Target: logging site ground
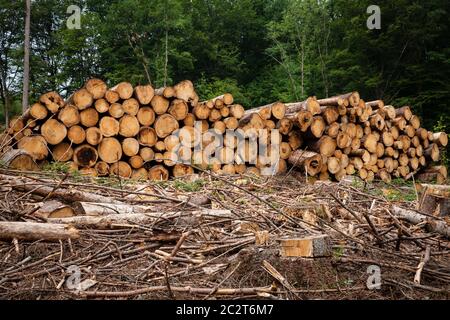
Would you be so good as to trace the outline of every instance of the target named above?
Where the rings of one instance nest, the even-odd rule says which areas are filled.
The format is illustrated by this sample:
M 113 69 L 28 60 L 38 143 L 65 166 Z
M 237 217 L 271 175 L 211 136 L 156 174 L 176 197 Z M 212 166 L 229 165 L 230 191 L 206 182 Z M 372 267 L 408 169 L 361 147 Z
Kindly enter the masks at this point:
M 0 48 L 0 295 L 0 300 L 193 300 L 256 300 L 260 303 L 288 300 L 448 300 L 450 291 L 450 185 L 448 181 L 450 112 L 448 17 L 450 2 L 440 0 L 418 1 L 404 0 L 401 6 L 385 0 L 374 6 L 365 1 L 318 0 L 164 0 L 99 0 L 93 1 L 19 0 L 1 1 Z

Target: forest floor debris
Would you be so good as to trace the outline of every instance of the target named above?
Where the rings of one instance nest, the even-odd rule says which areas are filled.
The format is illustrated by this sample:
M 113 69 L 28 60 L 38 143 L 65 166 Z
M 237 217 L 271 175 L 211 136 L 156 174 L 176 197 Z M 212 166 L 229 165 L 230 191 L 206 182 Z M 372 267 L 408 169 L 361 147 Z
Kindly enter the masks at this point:
M 278 177 L 259 177 L 248 175 L 221 177 L 207 173 L 163 182 L 137 181 L 67 175 L 49 171 L 21 173 L 9 170 L 0 170 L 0 223 L 10 222 L 50 224 L 71 221 L 70 226 L 78 230 L 79 238 L 60 240 L 21 240 L 16 238 L 0 241 L 0 299 L 212 299 L 217 298 L 240 299 L 448 299 L 450 286 L 450 239 L 426 227 L 431 223 L 442 222 L 448 225 L 449 217 L 428 214 L 416 224 L 396 215 L 394 208 L 399 207 L 416 212 L 417 194 L 413 184 L 403 181 L 364 183 L 356 178 L 339 182 L 317 182 L 311 185 L 297 171 Z M 293 250 L 295 256 L 286 257 L 282 252 L 282 243 L 301 243 L 298 239 L 311 238 L 316 239 L 325 234 L 329 252 L 314 258 L 302 257 L 302 250 Z M 74 216 L 67 211 L 41 212 L 49 201 L 56 201 L 71 208 Z M 112 216 L 120 217 L 122 212 L 112 213 L 115 204 L 128 210 L 122 217 L 142 215 L 145 219 L 104 220 Z M 80 191 L 96 200 L 63 196 L 75 190 Z M 105 211 L 95 208 L 104 196 L 111 200 L 104 205 Z M 75 223 L 74 218 L 88 218 L 92 224 Z

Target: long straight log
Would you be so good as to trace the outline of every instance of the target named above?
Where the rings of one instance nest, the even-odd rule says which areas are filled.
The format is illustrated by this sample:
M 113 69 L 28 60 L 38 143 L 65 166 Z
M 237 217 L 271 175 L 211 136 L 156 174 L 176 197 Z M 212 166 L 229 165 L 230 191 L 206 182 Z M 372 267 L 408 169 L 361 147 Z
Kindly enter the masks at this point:
M 66 224 L 51 224 L 31 222 L 0 222 L 0 239 L 7 240 L 15 239 L 33 241 L 41 240 L 54 241 L 65 239 L 74 239 L 79 238 L 79 233 L 77 229 L 70 225 Z
M 113 203 L 120 204 L 123 202 L 108 197 L 96 194 L 78 190 L 74 189 L 67 189 L 63 186 L 61 186 L 55 190 L 51 187 L 43 185 L 37 188 L 36 181 L 28 178 L 15 176 L 11 176 L 0 174 L 0 180 L 11 182 L 11 187 L 16 190 L 26 191 L 30 191 L 31 193 L 46 197 L 50 194 L 49 198 L 58 198 L 63 199 L 67 201 L 77 201 L 94 202 Z
M 105 228 L 112 227 L 115 225 L 120 225 L 133 223 L 136 224 L 150 224 L 156 221 L 163 219 L 167 220 L 168 219 L 178 218 L 183 216 L 187 217 L 202 218 L 212 217 L 231 218 L 235 218 L 235 217 L 230 210 L 197 210 L 199 211 L 185 212 L 166 212 L 160 213 L 156 212 L 152 213 L 136 213 L 114 214 L 99 216 L 79 216 L 64 218 L 50 218 L 46 221 L 52 224 L 59 224 L 64 223 L 72 225 L 76 227 L 86 227 Z
M 447 238 L 450 238 L 450 228 L 445 221 L 441 220 L 436 220 L 428 219 L 428 217 L 424 215 L 411 210 L 408 210 L 394 205 L 393 209 L 393 213 L 400 218 L 409 221 L 410 223 L 417 224 L 421 223 L 426 222 L 426 228 L 429 230 L 440 234 Z

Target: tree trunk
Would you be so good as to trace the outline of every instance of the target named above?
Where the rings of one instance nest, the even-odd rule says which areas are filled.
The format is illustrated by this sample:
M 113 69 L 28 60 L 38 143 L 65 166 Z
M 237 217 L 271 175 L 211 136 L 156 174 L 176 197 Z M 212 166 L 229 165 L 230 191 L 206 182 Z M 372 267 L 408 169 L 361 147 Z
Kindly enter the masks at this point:
M 79 238 L 79 231 L 72 226 L 65 224 L 52 224 L 29 222 L 0 222 L 0 239 L 7 240 L 15 239 L 33 241 L 45 240 L 50 241 L 56 241 L 66 239 L 75 239 Z
M 30 57 L 30 27 L 31 5 L 31 0 L 26 0 L 26 9 L 25 26 L 24 49 L 24 59 L 23 80 L 23 84 L 22 107 L 22 112 L 25 112 L 29 105 L 28 101 L 29 93 L 29 85 L 30 63 L 29 65 Z

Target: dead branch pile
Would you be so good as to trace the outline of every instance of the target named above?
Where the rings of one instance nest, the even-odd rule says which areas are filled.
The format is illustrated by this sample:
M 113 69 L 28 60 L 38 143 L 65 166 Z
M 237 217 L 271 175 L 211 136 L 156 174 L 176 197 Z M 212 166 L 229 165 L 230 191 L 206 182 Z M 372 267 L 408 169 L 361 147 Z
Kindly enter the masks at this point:
M 387 298 L 391 299 L 448 298 L 450 275 L 448 216 L 444 216 L 442 201 L 435 211 L 423 212 L 421 207 L 430 201 L 422 197 L 417 200 L 414 189 L 409 186 L 379 184 L 366 186 L 345 180 L 339 183 L 324 182 L 306 183 L 303 176 L 295 173 L 286 176 L 269 178 L 246 175 L 224 179 L 220 175 L 208 174 L 162 183 L 142 183 L 118 179 L 102 185 L 87 177 L 54 176 L 45 172 L 16 175 L 14 171 L 1 170 L 0 183 L 0 267 L 0 299 L 59 299 L 77 298 L 154 299 L 172 298 L 182 299 L 222 297 L 272 299 L 348 299 Z M 419 193 L 442 198 L 449 193 L 448 187 L 426 186 L 429 192 L 419 189 Z M 413 195 L 415 200 L 392 202 L 392 194 Z M 382 276 L 368 278 L 377 267 Z

